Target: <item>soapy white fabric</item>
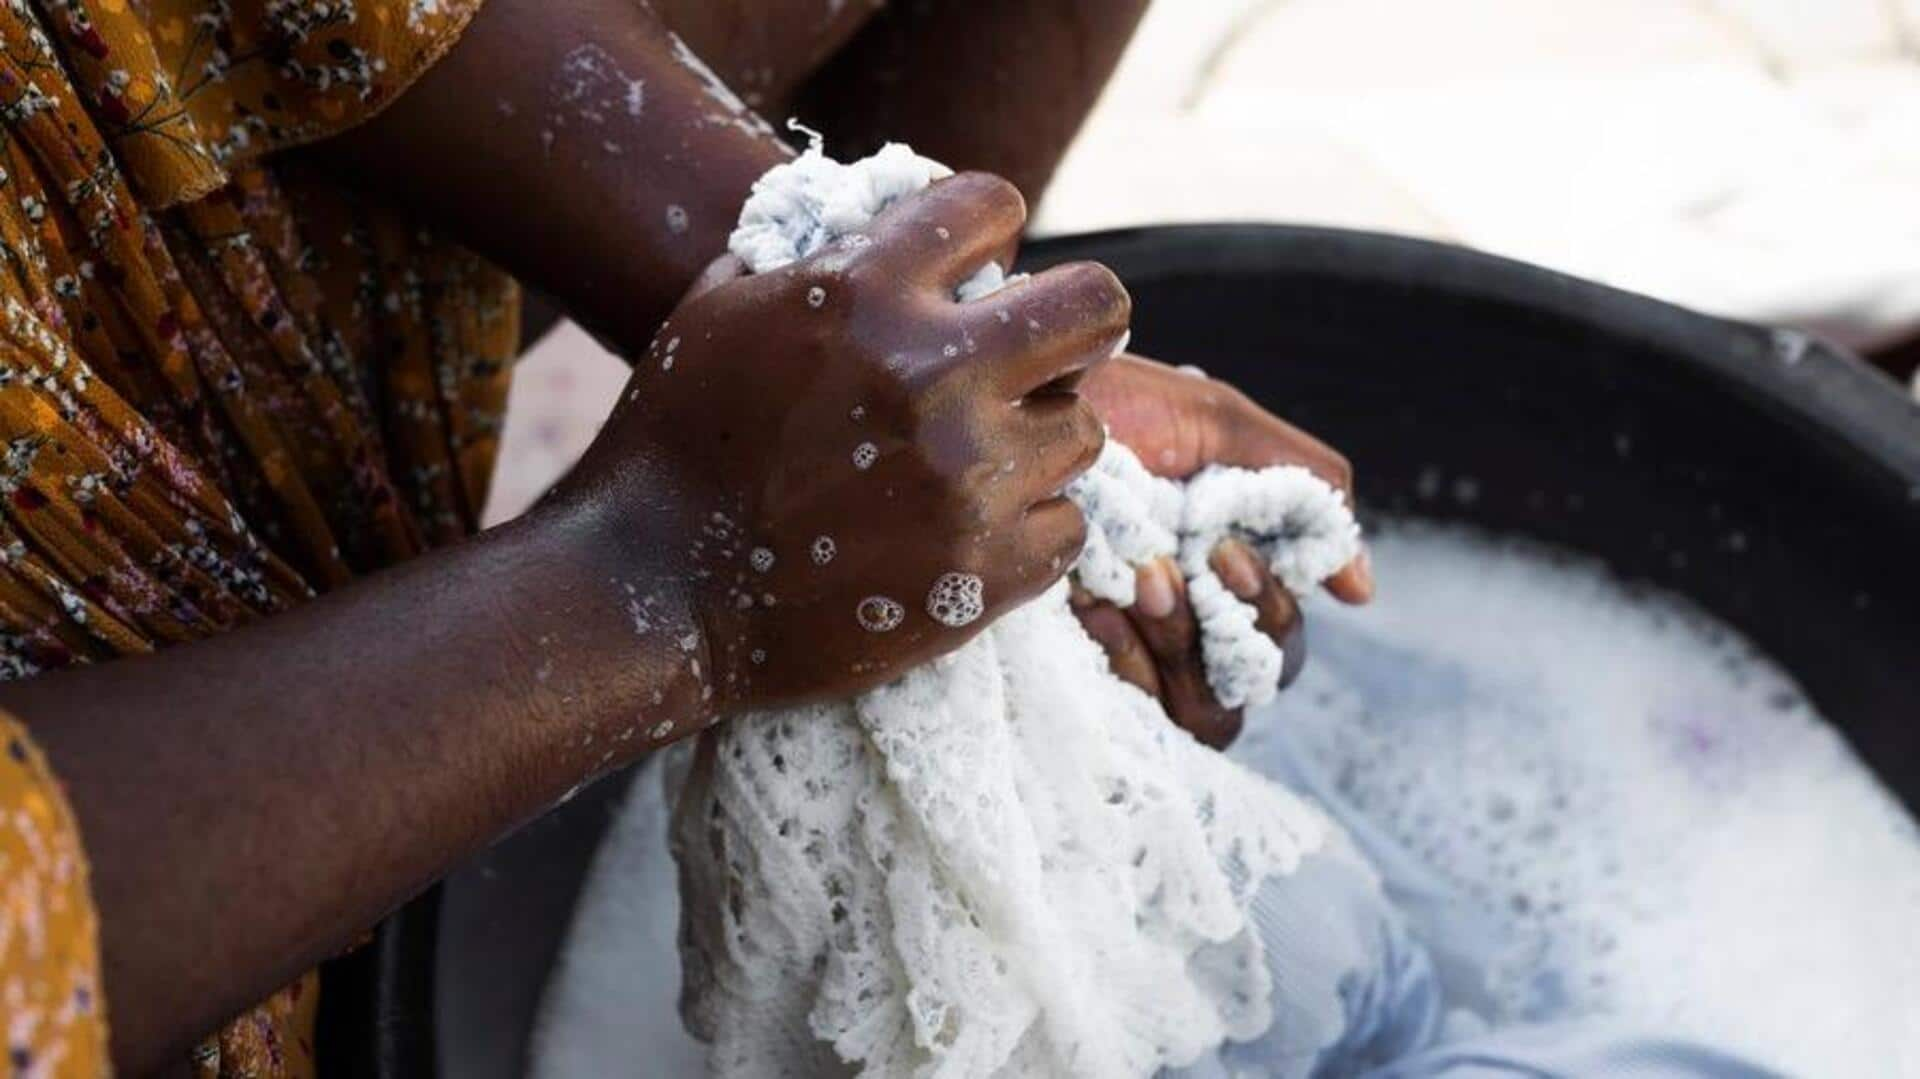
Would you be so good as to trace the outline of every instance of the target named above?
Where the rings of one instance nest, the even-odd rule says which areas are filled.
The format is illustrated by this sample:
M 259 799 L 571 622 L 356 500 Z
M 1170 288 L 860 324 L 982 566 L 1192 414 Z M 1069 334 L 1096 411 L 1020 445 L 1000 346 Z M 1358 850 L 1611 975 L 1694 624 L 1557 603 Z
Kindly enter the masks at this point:
M 1340 493 L 1304 468 L 1286 465 L 1257 470 L 1211 466 L 1184 484 L 1152 476 L 1126 446 L 1110 440 L 1095 465 L 1066 490 L 1089 521 L 1088 542 L 1073 571 L 1084 588 L 1095 596 L 1125 607 L 1134 603 L 1134 567 L 1157 557 L 1174 556 L 1183 574 L 1202 640 L 1202 654 L 1210 687 L 1220 702 L 1234 708 L 1263 705 L 1276 695 L 1284 657 L 1278 645 L 1256 628 L 1256 610 L 1230 593 L 1208 564 L 1212 552 L 1224 539 L 1238 539 L 1259 554 L 1279 580 L 1296 595 L 1305 596 L 1356 556 L 1360 543 L 1359 527 Z
M 1155 700 L 1116 678 L 1068 608 L 1063 582 L 950 655 L 849 702 L 743 717 L 708 735 L 684 773 L 672 830 L 683 895 L 683 1014 L 718 1075 L 825 1074 L 960 1077 L 1015 1075 L 1145 1076 L 1266 1030 L 1272 1022 L 1271 978 L 1247 910 L 1256 889 L 1290 872 L 1327 837 L 1326 818 L 1290 793 L 1201 746 L 1169 721 Z M 1125 448 L 1111 443 L 1091 476 L 1074 487 L 1092 535 L 1080 575 L 1099 595 L 1130 602 L 1132 564 L 1156 554 L 1178 554 L 1190 580 L 1212 678 L 1236 702 L 1270 698 L 1279 677 L 1279 652 L 1205 566 L 1205 549 L 1231 533 L 1253 542 L 1291 585 L 1311 588 L 1355 553 L 1358 531 L 1340 495 L 1301 469 L 1215 470 L 1184 487 L 1151 477 Z M 758 182 L 730 246 L 756 272 L 779 268 L 832 242 L 946 170 L 892 145 L 870 159 L 843 167 L 813 150 Z M 997 266 L 968 284 L 976 296 L 1001 284 Z

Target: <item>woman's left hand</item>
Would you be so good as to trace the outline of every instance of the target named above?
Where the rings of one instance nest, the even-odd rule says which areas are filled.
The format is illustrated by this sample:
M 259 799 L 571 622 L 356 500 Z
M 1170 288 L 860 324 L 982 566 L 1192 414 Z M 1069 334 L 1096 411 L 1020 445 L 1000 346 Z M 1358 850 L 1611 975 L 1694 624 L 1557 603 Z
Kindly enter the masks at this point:
M 1106 423 L 1111 436 L 1131 448 L 1151 471 L 1170 478 L 1185 478 L 1212 464 L 1259 468 L 1282 464 L 1302 465 L 1352 498 L 1352 472 L 1347 460 L 1327 445 L 1265 411 L 1240 391 L 1191 369 L 1178 369 L 1136 356 L 1122 355 L 1089 376 L 1080 389 Z M 1207 744 L 1223 748 L 1241 731 L 1241 712 L 1223 707 L 1215 698 L 1205 678 L 1194 617 L 1186 597 L 1183 578 L 1169 559 L 1139 570 L 1137 603 L 1125 611 L 1076 591 L 1075 610 L 1089 634 L 1107 650 L 1114 673 L 1161 699 L 1173 721 Z M 1258 626 L 1284 649 L 1283 686 L 1296 676 L 1305 658 L 1304 627 L 1298 602 L 1245 545 L 1229 542 L 1214 550 L 1211 564 L 1228 588 L 1259 611 Z M 1365 552 L 1325 583 L 1328 592 L 1343 602 L 1362 605 L 1372 597 L 1373 581 Z

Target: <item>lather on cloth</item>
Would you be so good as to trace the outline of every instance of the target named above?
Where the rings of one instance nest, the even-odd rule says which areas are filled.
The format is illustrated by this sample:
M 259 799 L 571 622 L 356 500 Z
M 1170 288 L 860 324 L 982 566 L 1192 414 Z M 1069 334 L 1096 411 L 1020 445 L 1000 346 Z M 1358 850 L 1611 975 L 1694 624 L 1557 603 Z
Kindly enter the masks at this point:
M 1262 883 L 1291 873 L 1329 838 L 1326 818 L 1290 793 L 1191 740 L 1150 697 L 1116 678 L 1070 612 L 1063 584 L 1005 617 L 957 652 L 848 702 L 742 717 L 708 735 L 682 786 L 673 830 L 683 898 L 684 1015 L 719 1075 L 838 1074 L 848 1065 L 879 1076 L 1149 1075 L 1270 1027 L 1273 985 L 1247 908 Z M 1151 477 L 1124 447 L 1111 443 L 1094 471 L 1069 491 L 1088 516 L 1091 536 L 1080 578 L 1097 593 L 1130 603 L 1133 562 L 1177 553 L 1195 600 L 1211 682 L 1230 705 L 1270 699 L 1280 674 L 1280 652 L 1206 567 L 1206 552 L 1229 533 L 1248 539 L 1295 589 L 1311 588 L 1358 552 L 1358 529 L 1341 495 L 1303 469 L 1211 470 L 1184 486 Z M 895 145 L 864 161 L 842 166 L 813 151 L 765 176 L 746 205 L 731 246 L 755 272 L 772 272 L 850 235 L 882 208 L 945 174 L 936 164 Z M 1003 271 L 990 266 L 959 291 L 960 303 L 1001 286 Z

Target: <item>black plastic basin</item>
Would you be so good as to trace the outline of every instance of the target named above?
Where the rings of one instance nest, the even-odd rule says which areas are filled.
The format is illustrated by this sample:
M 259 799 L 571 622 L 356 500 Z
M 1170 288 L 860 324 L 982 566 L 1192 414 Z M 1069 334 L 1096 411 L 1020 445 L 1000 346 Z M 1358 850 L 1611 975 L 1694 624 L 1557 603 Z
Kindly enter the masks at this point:
M 1598 555 L 1621 574 L 1680 591 L 1739 628 L 1796 674 L 1817 704 L 1909 806 L 1920 806 L 1920 409 L 1890 381 L 1853 358 L 1802 336 L 1718 320 L 1520 264 L 1434 244 L 1367 234 L 1281 227 L 1222 226 L 1143 229 L 1045 241 L 1028 250 L 1035 266 L 1088 257 L 1109 263 L 1133 289 L 1136 349 L 1169 361 L 1198 364 L 1335 444 L 1353 459 L 1368 508 L 1468 520 Z M 511 838 L 385 924 L 373 945 L 329 972 L 322 1046 L 356 1075 L 481 1077 L 522 1073 L 528 1027 L 583 872 L 624 778 L 616 776 Z M 1478 490 L 1472 501 L 1430 495 L 1467 476 Z

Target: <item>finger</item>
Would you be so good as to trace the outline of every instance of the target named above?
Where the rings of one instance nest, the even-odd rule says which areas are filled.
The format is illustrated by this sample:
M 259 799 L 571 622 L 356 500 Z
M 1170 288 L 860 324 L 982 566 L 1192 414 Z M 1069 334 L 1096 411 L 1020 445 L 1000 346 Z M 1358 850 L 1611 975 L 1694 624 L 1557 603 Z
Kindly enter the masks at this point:
M 923 191 L 895 203 L 875 218 L 867 228 L 875 249 L 868 264 L 876 274 L 936 287 L 949 302 L 956 287 L 987 263 L 1006 259 L 1008 266 L 1026 220 L 1025 200 L 1010 182 L 987 173 L 967 172 L 938 181 Z
M 1097 461 L 1105 442 L 1105 427 L 1089 404 L 1073 394 L 1037 398 L 1010 413 L 1008 443 L 1025 448 L 1012 478 L 1023 501 L 1030 504 L 1053 498 Z
M 1074 612 L 1089 635 L 1106 652 L 1110 670 L 1118 677 L 1157 698 L 1162 694 L 1159 678 L 1153 659 L 1130 619 L 1116 607 L 1108 603 L 1095 602 L 1090 605 L 1074 607 Z
M 1011 568 L 1017 580 L 1015 587 L 1023 599 L 1045 590 L 1069 570 L 1086 542 L 1086 522 L 1078 507 L 1063 496 L 1048 499 L 1027 507 L 1021 520 L 1018 547 L 1013 556 Z
M 1256 468 L 1288 463 L 1305 467 L 1325 482 L 1346 494 L 1351 505 L 1353 494 L 1353 470 L 1343 455 L 1311 434 L 1279 418 L 1236 390 L 1230 390 L 1232 400 L 1221 402 L 1223 413 L 1223 436 L 1211 450 L 1210 463 Z
M 1370 602 L 1375 592 L 1375 581 L 1372 573 L 1370 555 L 1364 547 L 1359 554 L 1324 584 L 1328 592 L 1343 602 L 1354 605 L 1361 605 Z
M 1264 410 L 1243 395 L 1231 411 L 1235 418 L 1227 424 L 1227 432 L 1209 459 L 1217 463 L 1257 468 L 1290 463 L 1304 467 L 1343 493 L 1350 508 L 1356 506 L 1353 470 L 1346 458 L 1324 442 Z M 1357 605 L 1369 602 L 1375 591 L 1369 558 L 1364 548 L 1356 558 L 1323 584 L 1327 591 L 1341 602 Z
M 1205 677 L 1197 626 L 1185 594 L 1184 581 L 1171 561 L 1162 559 L 1141 570 L 1138 582 L 1138 602 L 1127 612 L 1154 661 L 1162 687 L 1161 700 L 1173 721 L 1203 743 L 1222 749 L 1236 737 L 1241 727 L 1240 712 L 1220 705 Z
M 1289 685 L 1298 675 L 1305 662 L 1304 618 L 1296 598 L 1261 564 L 1257 554 L 1244 544 L 1233 540 L 1218 545 L 1210 557 L 1210 564 L 1225 586 L 1237 597 L 1253 606 L 1256 612 L 1255 627 L 1273 640 L 1282 649 L 1281 687 Z
M 1010 401 L 1039 392 L 1074 389 L 1090 368 L 1109 359 L 1126 343 L 1131 315 L 1131 300 L 1123 284 L 1108 268 L 1094 262 L 1064 264 L 1013 285 L 964 309 L 963 329 L 1001 394 Z

